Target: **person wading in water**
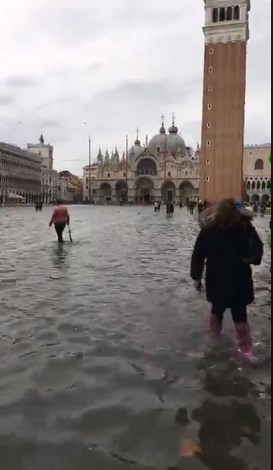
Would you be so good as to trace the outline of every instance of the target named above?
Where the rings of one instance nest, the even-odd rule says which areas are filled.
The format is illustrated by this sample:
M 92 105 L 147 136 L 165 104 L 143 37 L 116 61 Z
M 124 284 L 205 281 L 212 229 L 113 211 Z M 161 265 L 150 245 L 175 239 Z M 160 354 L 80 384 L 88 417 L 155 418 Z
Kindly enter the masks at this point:
M 70 217 L 67 209 L 63 204 L 62 206 L 62 202 L 59 198 L 57 201 L 57 207 L 54 209 L 49 225 L 49 227 L 51 227 L 53 223 L 58 237 L 58 241 L 59 243 L 63 243 L 63 232 L 65 228 L 66 225 L 70 226 L 69 225 L 70 221 Z
M 219 204 L 215 219 L 203 228 L 197 238 L 191 260 L 191 276 L 195 283 L 195 288 L 200 291 L 204 266 L 206 260 L 206 289 L 207 299 L 212 305 L 210 320 L 210 329 L 213 336 L 221 335 L 223 317 L 225 310 L 230 308 L 235 327 L 239 350 L 245 358 L 250 360 L 254 359 L 250 330 L 247 319 L 247 306 L 254 301 L 254 294 L 251 265 L 260 265 L 263 254 L 263 244 L 250 220 L 246 220 L 237 208 L 233 200 L 224 200 Z

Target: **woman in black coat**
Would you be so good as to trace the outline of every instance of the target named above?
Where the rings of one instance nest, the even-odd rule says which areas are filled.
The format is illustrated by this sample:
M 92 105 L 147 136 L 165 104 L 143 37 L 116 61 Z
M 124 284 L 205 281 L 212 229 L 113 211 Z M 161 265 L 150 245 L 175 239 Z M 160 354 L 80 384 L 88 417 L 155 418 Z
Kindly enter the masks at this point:
M 224 200 L 219 204 L 217 214 L 214 220 L 201 230 L 196 241 L 191 262 L 191 275 L 197 289 L 201 289 L 201 281 L 205 263 L 206 261 L 206 289 L 207 299 L 212 305 L 210 321 L 211 333 L 216 334 L 221 334 L 223 317 L 225 309 L 231 309 L 232 317 L 235 324 L 239 348 L 244 355 L 252 356 L 252 345 L 249 326 L 247 320 L 247 306 L 253 302 L 254 294 L 251 264 L 260 265 L 263 254 L 263 245 L 257 233 L 250 220 L 242 217 L 235 205 L 233 200 Z

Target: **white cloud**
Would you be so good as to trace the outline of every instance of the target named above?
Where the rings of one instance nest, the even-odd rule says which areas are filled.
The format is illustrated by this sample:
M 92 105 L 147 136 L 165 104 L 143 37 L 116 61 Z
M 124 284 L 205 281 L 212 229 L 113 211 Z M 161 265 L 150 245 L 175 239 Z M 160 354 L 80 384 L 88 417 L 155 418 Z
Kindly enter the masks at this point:
M 88 132 L 92 135 L 94 157 L 99 147 L 112 149 L 117 145 L 121 152 L 124 147 L 126 133 L 134 140 L 136 127 L 140 127 L 142 140 L 158 131 L 161 112 L 166 115 L 168 125 L 171 119 L 171 113 L 175 111 L 178 126 L 188 145 L 194 145 L 200 140 L 202 92 L 203 55 L 204 42 L 202 27 L 204 19 L 203 2 L 199 0 L 174 0 L 170 3 L 163 0 L 76 0 L 10 0 L 2 6 L 2 22 L 0 32 L 2 66 L 0 72 L 0 140 L 24 145 L 30 141 L 37 141 L 42 131 L 46 140 L 55 145 L 55 169 L 67 168 L 80 174 L 84 161 L 87 157 L 87 142 Z M 246 138 L 247 143 L 263 142 L 270 140 L 270 93 L 271 83 L 270 60 L 270 0 L 260 0 L 252 3 L 247 73 Z

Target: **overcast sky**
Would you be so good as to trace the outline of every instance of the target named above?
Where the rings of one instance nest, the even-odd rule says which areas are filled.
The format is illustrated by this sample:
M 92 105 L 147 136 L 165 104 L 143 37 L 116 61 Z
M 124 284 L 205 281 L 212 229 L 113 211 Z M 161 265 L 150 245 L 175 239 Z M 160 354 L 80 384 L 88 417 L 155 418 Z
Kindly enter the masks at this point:
M 124 150 L 126 132 L 132 144 L 135 138 L 135 129 L 139 126 L 141 142 L 145 141 L 146 133 L 150 137 L 159 131 L 161 113 L 166 116 L 166 126 L 170 125 L 172 111 L 176 116 L 176 122 L 187 144 L 194 146 L 200 141 L 204 37 L 202 31 L 204 13 L 202 0 L 70 0 L 7 0 L 1 3 L 0 54 L 1 61 L 0 76 L 0 141 L 26 146 L 26 142 L 36 142 L 42 132 L 46 140 L 55 146 L 55 169 L 66 169 L 80 175 L 88 157 L 88 133 L 92 135 L 92 158 L 96 157 L 99 146 L 110 151 L 117 145 L 120 152 Z M 246 143 L 262 143 L 270 141 L 270 92 L 271 84 L 270 61 L 270 25 L 271 19 L 270 0 L 252 0 L 250 39 L 248 51 L 246 124 Z

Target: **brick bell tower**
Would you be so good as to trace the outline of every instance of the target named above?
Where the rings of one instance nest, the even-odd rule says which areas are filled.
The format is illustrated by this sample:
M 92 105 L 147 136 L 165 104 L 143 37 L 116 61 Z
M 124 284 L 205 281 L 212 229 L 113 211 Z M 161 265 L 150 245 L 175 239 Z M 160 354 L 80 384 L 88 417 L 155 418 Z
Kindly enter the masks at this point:
M 213 202 L 218 202 L 224 198 L 242 199 L 243 193 L 243 165 L 245 102 L 247 42 L 249 38 L 249 22 L 250 0 L 204 0 L 205 6 L 205 25 L 203 29 L 205 37 L 204 79 L 201 160 L 201 177 L 200 190 L 201 198 Z

